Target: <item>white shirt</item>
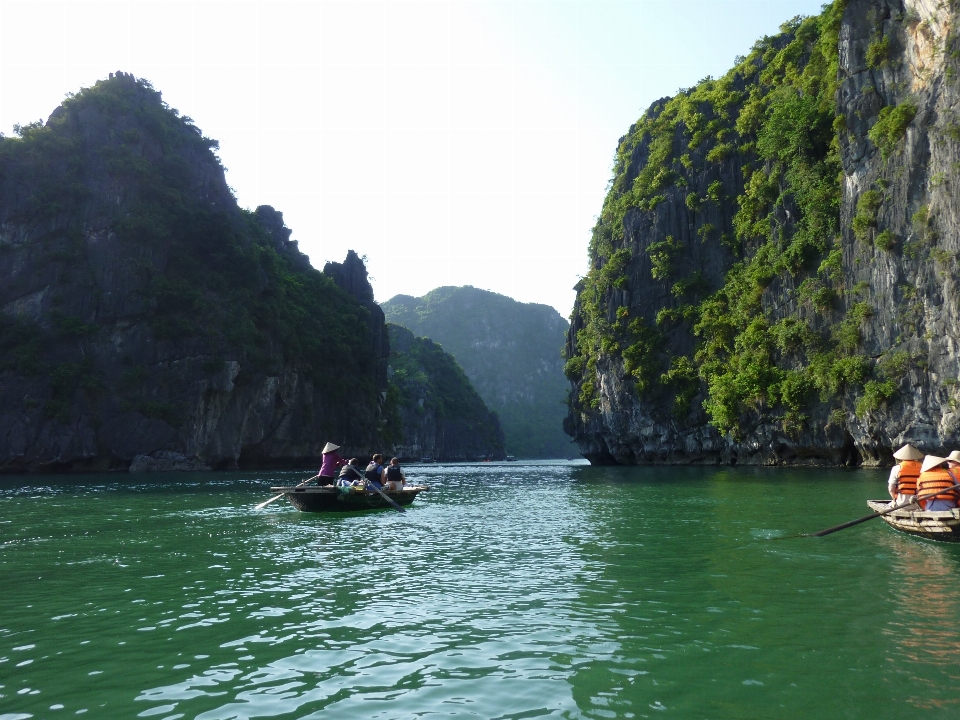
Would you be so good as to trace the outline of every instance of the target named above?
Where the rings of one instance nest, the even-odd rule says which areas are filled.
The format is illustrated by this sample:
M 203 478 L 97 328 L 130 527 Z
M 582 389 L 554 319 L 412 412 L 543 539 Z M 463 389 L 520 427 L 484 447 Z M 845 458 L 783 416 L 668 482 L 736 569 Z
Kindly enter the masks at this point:
M 890 473 L 888 480 L 888 491 L 892 493 L 896 490 L 896 487 L 898 482 L 901 466 L 898 464 L 892 467 Z

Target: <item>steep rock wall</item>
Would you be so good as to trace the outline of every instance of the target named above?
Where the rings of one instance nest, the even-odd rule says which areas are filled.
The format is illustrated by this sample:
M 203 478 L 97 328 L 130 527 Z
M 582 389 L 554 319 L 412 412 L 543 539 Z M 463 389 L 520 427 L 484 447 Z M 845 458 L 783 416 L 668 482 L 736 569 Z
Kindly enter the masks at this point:
M 573 389 L 565 427 L 591 461 L 601 463 L 871 464 L 889 462 L 890 449 L 908 440 L 931 452 L 951 449 L 956 440 L 957 375 L 956 206 L 957 154 L 955 9 L 945 3 L 852 0 L 832 3 L 822 16 L 784 26 L 782 35 L 763 39 L 724 79 L 708 80 L 674 98 L 658 101 L 621 141 L 613 185 L 591 243 L 591 270 L 579 287 L 566 352 Z
M 382 313 L 347 292 L 313 268 L 291 240 L 280 213 L 265 205 L 250 213 L 237 207 L 211 142 L 190 121 L 169 108 L 147 82 L 119 73 L 66 101 L 45 123 L 19 129 L 20 137 L 0 141 L 0 471 L 157 470 L 314 465 L 326 440 L 335 440 L 353 454 L 366 454 L 380 446 L 387 346 Z
M 392 442 L 393 452 L 404 460 L 428 457 L 444 461 L 501 460 L 505 458 L 504 435 L 496 414 L 489 410 L 455 359 L 429 338 L 416 338 L 409 329 L 388 323 L 391 344 L 390 388 L 385 414 L 391 426 L 387 434 Z

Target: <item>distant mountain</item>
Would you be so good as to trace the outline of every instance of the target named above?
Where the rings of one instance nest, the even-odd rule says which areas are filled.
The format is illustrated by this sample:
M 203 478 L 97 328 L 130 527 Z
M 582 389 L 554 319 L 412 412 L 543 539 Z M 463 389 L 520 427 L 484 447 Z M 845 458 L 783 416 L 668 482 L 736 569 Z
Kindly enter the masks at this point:
M 402 459 L 416 459 L 427 456 L 440 460 L 504 459 L 504 436 L 496 415 L 488 409 L 453 356 L 428 338 L 416 338 L 408 328 L 387 324 L 390 345 L 389 386 L 384 412 L 386 420 L 385 440 Z
M 455 357 L 487 406 L 498 414 L 505 437 L 507 452 L 518 457 L 567 457 L 576 449 L 562 430 L 562 422 L 567 410 L 565 402 L 568 386 L 560 353 L 568 327 L 567 321 L 554 309 L 545 305 L 518 302 L 505 296 L 468 286 L 437 288 L 421 298 L 399 295 L 381 305 L 388 321 L 410 329 L 415 335 L 430 337 Z

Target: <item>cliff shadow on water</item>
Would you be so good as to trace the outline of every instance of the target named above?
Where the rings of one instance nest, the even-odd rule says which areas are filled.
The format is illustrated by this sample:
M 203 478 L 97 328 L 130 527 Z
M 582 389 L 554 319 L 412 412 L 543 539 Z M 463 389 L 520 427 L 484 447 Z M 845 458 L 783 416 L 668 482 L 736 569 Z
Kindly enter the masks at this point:
M 597 464 L 690 463 L 845 465 L 889 463 L 891 449 L 908 441 L 932 453 L 953 449 L 958 434 L 960 295 L 956 281 L 960 200 L 952 188 L 960 179 L 960 118 L 955 111 L 960 91 L 957 2 L 932 4 L 918 0 L 836 0 L 818 16 L 785 22 L 779 35 L 764 38 L 726 74 L 655 102 L 618 144 L 612 183 L 590 242 L 590 271 L 580 283 L 565 352 L 572 390 L 565 427 L 588 459 Z

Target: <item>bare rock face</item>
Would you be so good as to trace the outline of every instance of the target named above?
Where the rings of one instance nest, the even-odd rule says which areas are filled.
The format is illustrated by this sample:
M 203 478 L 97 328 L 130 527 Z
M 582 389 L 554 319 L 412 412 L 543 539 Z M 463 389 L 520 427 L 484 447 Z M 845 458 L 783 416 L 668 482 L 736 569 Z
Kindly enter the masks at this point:
M 889 464 L 891 451 L 907 441 L 938 455 L 958 447 L 960 300 L 956 278 L 960 236 L 960 163 L 958 18 L 952 5 L 924 0 L 851 0 L 828 5 L 821 17 L 785 26 L 782 35 L 762 40 L 728 75 L 654 104 L 621 142 L 614 180 L 591 244 L 591 274 L 580 283 L 566 350 L 572 390 L 565 428 L 593 463 L 724 463 L 826 465 Z
M 166 105 L 149 83 L 120 72 L 65 101 L 44 124 L 21 128 L 18 138 L 0 139 L 0 472 L 111 470 L 151 471 L 315 465 L 328 439 L 357 455 L 380 447 L 387 354 L 383 317 L 359 281 L 348 292 L 310 266 L 275 209 L 264 205 L 252 213 L 239 208 L 228 187 L 212 141 Z M 367 275 L 355 254 L 347 258 L 356 279 Z

